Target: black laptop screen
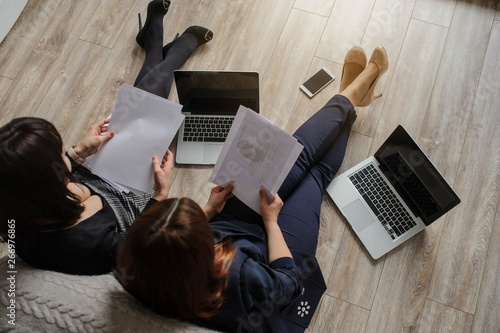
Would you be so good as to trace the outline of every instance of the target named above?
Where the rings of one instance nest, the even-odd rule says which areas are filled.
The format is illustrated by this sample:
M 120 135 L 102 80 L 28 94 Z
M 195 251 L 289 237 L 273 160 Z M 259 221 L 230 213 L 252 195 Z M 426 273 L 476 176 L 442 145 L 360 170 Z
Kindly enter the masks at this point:
M 183 105 L 182 112 L 188 112 L 199 115 L 235 115 L 240 105 L 242 105 L 259 113 L 259 77 L 257 72 L 213 71 L 184 71 L 180 70 L 174 72 L 176 86 L 179 99 L 179 103 Z
M 400 124 L 377 152 L 375 156 L 380 164 L 381 169 L 411 209 L 416 216 L 421 218 L 427 226 L 443 215 L 458 204 L 460 200 L 456 194 L 404 128 Z

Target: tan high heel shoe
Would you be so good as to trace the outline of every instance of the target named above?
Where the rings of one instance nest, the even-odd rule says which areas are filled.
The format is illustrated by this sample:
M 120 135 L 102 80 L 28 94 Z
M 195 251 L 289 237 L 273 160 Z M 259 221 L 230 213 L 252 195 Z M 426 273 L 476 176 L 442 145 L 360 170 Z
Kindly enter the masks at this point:
M 380 98 L 383 94 L 374 95 L 374 90 L 377 83 L 381 76 L 387 71 L 389 64 L 387 53 L 382 45 L 380 45 L 375 48 L 369 61 L 369 63 L 373 63 L 377 66 L 379 71 L 377 76 L 371 85 L 369 89 L 366 94 L 358 105 L 360 107 L 364 107 L 370 105 L 375 99 Z
M 345 57 L 344 62 L 341 79 L 339 91 L 340 93 L 353 82 L 360 73 L 365 69 L 367 62 L 367 57 L 364 51 L 361 47 L 353 46 L 347 53 Z

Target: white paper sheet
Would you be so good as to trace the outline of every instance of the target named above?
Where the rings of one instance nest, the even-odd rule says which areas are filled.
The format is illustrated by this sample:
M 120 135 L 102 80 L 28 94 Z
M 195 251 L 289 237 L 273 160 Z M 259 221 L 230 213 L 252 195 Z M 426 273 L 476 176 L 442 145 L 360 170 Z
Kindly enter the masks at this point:
M 268 200 L 272 199 L 279 189 L 304 147 L 296 139 L 262 116 L 247 108 L 240 106 L 220 155 L 210 177 L 210 181 L 220 186 L 224 187 L 231 183 L 235 184 L 232 193 L 248 206 L 260 214 L 260 200 L 259 189 L 264 188 L 268 195 Z
M 107 143 L 100 148 L 98 152 L 86 166 L 95 174 L 110 181 L 118 183 L 135 192 L 148 192 L 152 189 L 154 184 L 152 158 L 155 154 L 161 159 L 170 145 L 184 119 L 184 115 L 180 114 L 183 106 L 129 85 L 124 85 L 119 88 L 114 108 L 109 125 L 109 131 L 115 131 L 115 136 Z

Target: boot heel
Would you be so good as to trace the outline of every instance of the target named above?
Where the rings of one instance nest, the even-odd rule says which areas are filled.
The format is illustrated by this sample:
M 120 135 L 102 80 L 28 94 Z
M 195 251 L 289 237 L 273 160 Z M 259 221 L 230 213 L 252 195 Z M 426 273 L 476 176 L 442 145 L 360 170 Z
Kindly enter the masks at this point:
M 154 14 L 162 14 L 163 16 L 167 13 L 170 6 L 171 0 L 154 0 L 148 3 L 146 20 L 143 27 L 142 23 L 140 13 L 138 14 L 139 20 L 139 31 L 136 37 L 136 42 L 143 48 L 145 48 L 145 41 L 147 32 L 150 24 L 151 16 Z
M 139 12 L 138 14 L 139 29 L 139 33 L 141 31 L 143 27 L 141 19 L 141 15 Z

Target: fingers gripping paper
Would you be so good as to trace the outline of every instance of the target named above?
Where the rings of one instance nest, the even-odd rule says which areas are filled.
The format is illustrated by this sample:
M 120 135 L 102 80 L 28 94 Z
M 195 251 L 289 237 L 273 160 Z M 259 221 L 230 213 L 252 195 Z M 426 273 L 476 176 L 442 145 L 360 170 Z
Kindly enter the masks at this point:
M 269 200 L 276 194 L 302 150 L 303 146 L 293 137 L 271 122 L 250 109 L 240 106 L 223 148 L 210 177 L 210 181 L 220 186 L 224 187 L 231 183 L 234 184 L 233 194 L 249 207 L 260 214 L 260 197 L 259 192 L 261 188 L 265 189 Z
M 153 188 L 154 182 L 153 174 L 152 157 L 156 155 L 160 158 L 165 154 L 184 118 L 181 113 L 182 105 L 170 101 L 137 88 L 128 85 L 124 85 L 119 88 L 109 126 L 109 131 L 115 131 L 115 136 L 108 142 L 100 148 L 98 152 L 87 166 L 91 169 L 93 173 L 101 177 L 118 183 L 136 192 L 149 192 Z

